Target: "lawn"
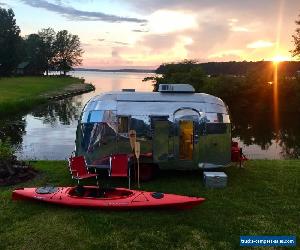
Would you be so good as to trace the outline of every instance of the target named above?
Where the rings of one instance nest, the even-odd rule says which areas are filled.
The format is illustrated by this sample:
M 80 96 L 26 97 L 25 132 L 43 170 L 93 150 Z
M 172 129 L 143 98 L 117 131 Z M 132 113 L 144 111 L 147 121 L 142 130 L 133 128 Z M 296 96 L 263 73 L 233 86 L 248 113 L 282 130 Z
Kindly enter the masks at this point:
M 41 103 L 43 100 L 40 95 L 47 93 L 61 90 L 70 85 L 76 83 L 82 83 L 81 79 L 70 77 L 45 77 L 14 77 L 0 78 L 0 113 L 11 113 L 16 112 L 20 110 L 30 108 L 36 104 Z
M 142 189 L 204 197 L 208 200 L 201 205 L 191 210 L 181 211 L 162 210 L 158 211 L 132 211 L 118 212 L 84 209 L 66 208 L 53 205 L 20 201 L 11 201 L 11 192 L 14 187 L 0 187 L 0 249 L 167 249 L 234 249 L 239 248 L 239 235 L 297 235 L 299 247 L 300 223 L 300 160 L 274 161 L 258 160 L 246 162 L 246 169 L 239 169 L 233 166 L 225 170 L 229 177 L 229 183 L 227 189 L 211 190 L 204 188 L 201 182 L 201 171 L 188 172 L 168 171 L 161 172 L 155 180 L 142 184 Z M 49 184 L 60 185 L 67 185 L 72 184 L 65 162 L 47 161 L 38 161 L 33 164 L 41 173 L 38 178 L 20 186 L 37 186 Z M 126 180 L 122 183 L 126 186 Z

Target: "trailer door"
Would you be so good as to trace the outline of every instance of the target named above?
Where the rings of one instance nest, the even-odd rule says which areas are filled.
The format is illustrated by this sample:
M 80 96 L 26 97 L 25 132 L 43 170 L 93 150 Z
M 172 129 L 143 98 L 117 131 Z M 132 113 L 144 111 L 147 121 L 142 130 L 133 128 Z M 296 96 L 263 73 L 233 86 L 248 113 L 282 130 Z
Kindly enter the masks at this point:
M 181 161 L 185 161 L 190 162 L 198 160 L 198 153 L 199 127 L 199 123 L 200 115 L 198 111 L 190 108 L 181 108 L 174 113 L 175 135 L 175 141 L 174 145 L 175 153 L 177 156 L 176 158 Z
M 182 160 L 192 160 L 193 158 L 194 144 L 193 140 L 194 136 L 194 125 L 192 120 L 180 120 L 179 123 L 179 159 Z

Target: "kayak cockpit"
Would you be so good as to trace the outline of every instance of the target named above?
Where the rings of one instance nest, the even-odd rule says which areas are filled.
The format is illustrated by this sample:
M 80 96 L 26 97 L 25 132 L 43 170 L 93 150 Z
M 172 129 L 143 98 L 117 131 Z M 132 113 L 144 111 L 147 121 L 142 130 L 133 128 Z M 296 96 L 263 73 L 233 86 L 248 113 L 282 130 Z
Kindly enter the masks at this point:
M 68 190 L 68 195 L 75 198 L 91 198 L 112 199 L 120 199 L 129 197 L 135 193 L 130 190 L 123 189 L 109 188 L 101 188 L 89 186 L 76 186 L 78 187 L 73 187 Z

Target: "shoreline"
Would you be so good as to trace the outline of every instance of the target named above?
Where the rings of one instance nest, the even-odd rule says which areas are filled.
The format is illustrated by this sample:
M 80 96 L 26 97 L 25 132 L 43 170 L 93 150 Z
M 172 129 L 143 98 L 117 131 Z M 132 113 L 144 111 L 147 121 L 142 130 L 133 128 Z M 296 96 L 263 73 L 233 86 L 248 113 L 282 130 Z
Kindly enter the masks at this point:
M 69 86 L 68 86 L 60 91 L 51 93 L 45 93 L 42 97 L 47 99 L 48 100 L 60 100 L 68 97 L 72 97 L 78 95 L 94 91 L 95 89 L 94 85 L 90 83 L 84 83 L 80 84 L 76 83 L 78 84 L 72 84 Z
M 0 79 L 0 94 L 3 87 L 4 94 L 0 95 L 0 115 L 12 115 L 25 112 L 31 110 L 34 106 L 43 104 L 53 100 L 60 100 L 65 98 L 74 96 L 90 92 L 95 90 L 95 86 L 90 83 L 85 83 L 83 79 L 78 78 L 74 77 L 55 77 L 52 76 L 48 77 L 26 77 L 10 78 Z M 16 97 L 14 94 L 16 89 L 18 89 L 22 87 L 22 91 Z

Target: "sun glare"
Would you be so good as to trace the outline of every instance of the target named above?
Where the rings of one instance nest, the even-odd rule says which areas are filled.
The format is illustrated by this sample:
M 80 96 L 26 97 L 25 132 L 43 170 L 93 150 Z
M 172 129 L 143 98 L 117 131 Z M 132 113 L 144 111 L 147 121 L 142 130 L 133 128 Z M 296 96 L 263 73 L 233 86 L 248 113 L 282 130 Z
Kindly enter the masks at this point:
M 277 63 L 285 61 L 289 61 L 290 59 L 290 57 L 281 55 L 275 55 L 271 60 L 275 63 Z

